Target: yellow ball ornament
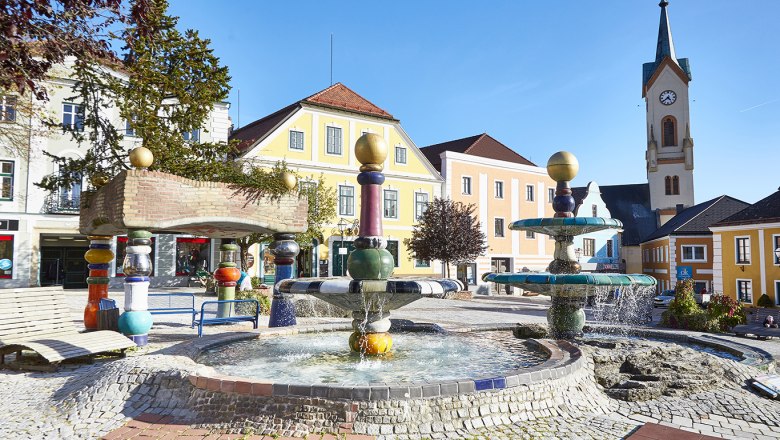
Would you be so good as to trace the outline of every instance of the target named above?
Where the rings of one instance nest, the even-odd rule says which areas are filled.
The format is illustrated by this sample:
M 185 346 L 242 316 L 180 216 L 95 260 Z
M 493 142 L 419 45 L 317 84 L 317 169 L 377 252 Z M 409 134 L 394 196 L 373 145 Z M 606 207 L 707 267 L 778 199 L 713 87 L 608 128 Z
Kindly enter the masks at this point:
M 571 152 L 561 151 L 552 155 L 548 161 L 547 166 L 548 175 L 557 182 L 573 180 L 577 174 L 579 169 L 579 164 L 577 159 Z
M 152 165 L 154 158 L 153 153 L 148 149 L 144 147 L 138 147 L 130 151 L 129 158 L 131 165 L 137 168 L 147 168 Z
M 294 174 L 293 174 L 289 172 L 284 172 L 281 176 L 282 181 L 285 186 L 288 190 L 290 190 L 294 189 L 297 184 L 297 179 Z
M 364 334 L 359 332 L 353 332 L 349 339 L 349 343 L 352 350 L 367 355 L 377 355 L 389 352 L 392 347 L 392 336 L 388 333 L 368 333 Z
M 373 133 L 365 133 L 355 142 L 355 154 L 358 161 L 364 165 L 382 165 L 387 157 L 388 151 L 387 144 L 381 136 Z

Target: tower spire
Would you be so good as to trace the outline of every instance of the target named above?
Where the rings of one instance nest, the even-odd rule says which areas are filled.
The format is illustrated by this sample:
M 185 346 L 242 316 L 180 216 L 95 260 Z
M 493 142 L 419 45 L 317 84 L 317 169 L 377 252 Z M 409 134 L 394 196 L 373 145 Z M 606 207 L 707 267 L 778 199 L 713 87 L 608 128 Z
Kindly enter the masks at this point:
M 663 0 L 658 4 L 661 8 L 661 12 L 655 62 L 659 63 L 667 56 L 671 57 L 673 62 L 677 63 L 675 51 L 667 11 L 667 7 L 669 3 L 667 0 Z

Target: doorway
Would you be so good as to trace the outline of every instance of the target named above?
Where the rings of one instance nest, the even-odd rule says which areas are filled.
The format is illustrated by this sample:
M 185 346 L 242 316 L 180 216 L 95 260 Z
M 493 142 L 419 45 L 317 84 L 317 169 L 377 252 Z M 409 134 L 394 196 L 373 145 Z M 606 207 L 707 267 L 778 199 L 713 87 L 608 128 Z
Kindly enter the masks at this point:
M 491 258 L 491 272 L 496 273 L 505 273 L 510 272 L 510 258 Z M 503 293 L 509 295 L 511 294 L 511 286 L 507 285 L 500 285 L 496 283 L 493 283 L 493 291 L 497 293 Z
M 87 246 L 83 247 L 69 246 L 47 246 L 41 248 L 41 260 L 39 277 L 41 286 L 45 286 L 62 285 L 64 289 L 71 289 L 86 288 L 88 271 L 87 263 L 83 256 L 89 248 Z

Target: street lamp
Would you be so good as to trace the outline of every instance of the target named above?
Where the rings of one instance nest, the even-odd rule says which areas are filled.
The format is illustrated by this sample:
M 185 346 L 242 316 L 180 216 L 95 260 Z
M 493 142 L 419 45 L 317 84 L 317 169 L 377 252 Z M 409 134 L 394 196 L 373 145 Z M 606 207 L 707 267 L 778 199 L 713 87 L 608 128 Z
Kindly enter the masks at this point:
M 341 256 L 342 264 L 342 276 L 346 276 L 345 275 L 344 255 L 346 254 L 344 247 L 344 234 L 350 224 L 343 218 L 341 218 L 337 225 L 339 231 L 341 236 L 341 240 L 339 252 Z

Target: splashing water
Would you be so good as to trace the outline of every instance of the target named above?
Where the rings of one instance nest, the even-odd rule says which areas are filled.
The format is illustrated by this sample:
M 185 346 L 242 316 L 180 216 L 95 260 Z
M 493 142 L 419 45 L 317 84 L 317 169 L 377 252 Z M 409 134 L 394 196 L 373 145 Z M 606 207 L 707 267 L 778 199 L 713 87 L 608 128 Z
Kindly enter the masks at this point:
M 594 294 L 589 301 L 592 301 L 590 320 L 618 326 L 628 331 L 627 326 L 646 325 L 652 321 L 653 305 L 655 286 L 622 286 L 618 288 L 607 286 L 595 286 L 593 290 Z

